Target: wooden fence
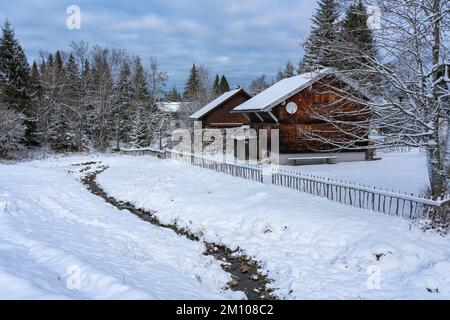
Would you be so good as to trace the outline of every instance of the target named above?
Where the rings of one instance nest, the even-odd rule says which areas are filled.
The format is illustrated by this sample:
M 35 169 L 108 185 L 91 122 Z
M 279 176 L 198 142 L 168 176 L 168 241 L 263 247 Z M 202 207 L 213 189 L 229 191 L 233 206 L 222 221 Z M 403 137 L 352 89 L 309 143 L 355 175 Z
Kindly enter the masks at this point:
M 166 158 L 166 152 L 167 151 L 163 150 L 148 148 L 141 148 L 137 149 L 122 149 L 120 153 L 135 156 L 143 156 L 148 155 L 156 157 L 163 159 Z
M 326 198 L 343 204 L 405 218 L 426 218 L 430 214 L 446 212 L 450 205 L 450 196 L 436 199 L 430 199 L 410 194 L 405 194 L 346 182 L 289 171 L 277 169 L 271 173 L 271 184 L 297 190 L 309 194 Z M 262 183 L 264 178 L 262 166 L 258 165 L 235 163 L 173 150 L 158 150 L 145 148 L 141 149 L 122 150 L 123 154 L 138 155 L 149 155 L 164 159 L 168 158 L 205 168 L 232 176 Z
M 313 195 L 323 197 L 344 204 L 360 208 L 411 219 L 427 217 L 429 213 L 443 210 L 447 210 L 450 201 L 450 197 L 440 198 L 434 200 L 416 196 L 412 194 L 406 194 L 343 182 L 335 180 L 294 172 L 288 172 L 283 170 L 279 170 L 272 173 L 272 184 L 293 189 Z
M 209 158 L 202 156 L 171 150 L 166 150 L 166 154 L 165 158 L 170 158 L 175 160 L 184 162 L 204 168 L 210 169 L 218 172 L 227 174 L 236 177 L 242 178 L 248 180 L 259 182 L 263 182 L 262 167 L 258 165 L 245 164 L 241 164 L 229 162 L 224 161 L 219 159 Z

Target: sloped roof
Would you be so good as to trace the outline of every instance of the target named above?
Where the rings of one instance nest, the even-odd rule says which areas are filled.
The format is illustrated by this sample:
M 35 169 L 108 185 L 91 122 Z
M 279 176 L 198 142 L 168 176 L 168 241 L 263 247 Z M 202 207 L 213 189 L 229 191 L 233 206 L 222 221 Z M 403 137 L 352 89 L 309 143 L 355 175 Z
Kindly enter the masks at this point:
M 330 73 L 331 69 L 329 68 L 307 73 L 285 79 L 280 81 L 242 104 L 234 108 L 233 112 L 258 112 L 267 111 L 286 100 L 293 95 L 301 91 Z
M 219 107 L 224 103 L 233 97 L 237 94 L 243 92 L 249 96 L 250 98 L 250 94 L 248 94 L 243 88 L 239 88 L 226 92 L 190 116 L 191 121 L 192 120 L 197 120 L 203 117 L 215 109 Z

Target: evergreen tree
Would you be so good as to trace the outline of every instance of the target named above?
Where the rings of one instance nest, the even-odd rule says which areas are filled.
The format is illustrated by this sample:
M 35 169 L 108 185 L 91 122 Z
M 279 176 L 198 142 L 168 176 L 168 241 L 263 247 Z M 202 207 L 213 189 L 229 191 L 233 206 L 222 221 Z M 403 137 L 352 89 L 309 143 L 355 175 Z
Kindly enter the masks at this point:
M 149 145 L 149 136 L 147 120 L 148 118 L 148 113 L 145 107 L 141 106 L 136 110 L 133 121 L 133 128 L 131 134 L 131 142 L 132 146 L 136 148 L 140 148 L 145 147 Z
M 30 68 L 23 50 L 15 36 L 14 31 L 9 21 L 6 21 L 2 28 L 2 36 L 0 39 L 0 89 L 3 93 L 2 95 L 5 104 L 13 108 L 18 112 L 24 114 L 25 118 L 24 123 L 26 127 L 24 141 L 28 144 L 37 144 L 34 136 L 36 128 L 35 123 L 35 115 L 32 107 L 31 98 L 29 92 L 29 84 Z
M 62 72 L 63 68 L 63 63 L 60 51 L 58 50 L 55 54 L 55 67 L 57 72 Z
M 33 62 L 29 79 L 30 79 L 29 85 L 30 87 L 30 95 L 33 101 L 37 101 L 40 99 L 42 92 L 41 75 L 39 69 L 39 68 L 36 62 Z
M 296 71 L 294 66 L 289 60 L 286 64 L 284 71 L 284 76 L 285 78 L 289 78 L 292 77 L 296 75 Z
M 70 98 L 78 100 L 79 98 L 79 93 L 81 86 L 81 81 L 79 69 L 74 57 L 71 53 L 70 55 L 65 68 L 66 72 L 65 73 L 66 78 L 67 94 L 68 94 Z
M 147 75 L 141 63 L 141 60 L 138 56 L 134 61 L 134 67 L 132 79 L 132 92 L 131 105 L 132 103 L 131 111 L 134 116 L 132 127 L 131 143 L 135 146 L 143 146 L 148 139 L 150 121 L 148 116 L 152 107 L 150 104 L 150 100 L 147 83 Z M 143 134 L 147 135 L 144 140 Z
M 165 100 L 168 102 L 180 102 L 181 100 L 181 96 L 179 92 L 177 90 L 175 86 L 173 86 L 171 90 L 168 92 L 167 92 L 165 96 Z
M 195 66 L 195 62 L 192 67 L 191 71 L 186 83 L 183 96 L 185 100 L 191 102 L 196 100 L 199 96 L 201 89 L 201 83 L 196 65 Z
M 217 97 L 221 95 L 222 93 L 222 91 L 220 85 L 220 78 L 218 74 L 216 74 L 213 84 L 213 93 L 214 97 Z
M 319 0 L 319 7 L 313 17 L 311 22 L 313 23 L 310 35 L 304 45 L 305 52 L 303 58 L 300 63 L 298 73 L 300 74 L 305 72 L 312 71 L 318 68 L 327 67 L 339 67 L 340 63 L 337 55 L 332 48 L 335 46 L 339 38 L 339 24 L 338 20 L 339 16 L 339 8 L 336 0 Z
M 222 75 L 219 85 L 221 94 L 225 93 L 226 92 L 230 91 L 229 83 L 228 82 L 225 76 L 226 75 Z
M 275 79 L 275 82 L 278 82 L 284 79 L 289 78 L 295 76 L 295 69 L 291 62 L 289 60 L 286 64 L 285 68 L 281 68 L 279 69 Z
M 141 58 L 137 57 L 134 62 L 134 69 L 132 82 L 133 84 L 133 93 L 134 99 L 140 103 L 145 103 L 149 96 L 147 84 L 147 76 L 145 71 L 142 65 Z
M 130 63 L 124 62 L 121 68 L 118 81 L 115 89 L 117 98 L 116 97 L 114 112 L 113 111 L 114 124 L 113 124 L 115 135 L 116 144 L 116 148 L 119 149 L 120 148 L 119 144 L 120 140 L 127 141 L 131 140 L 129 135 L 132 127 L 133 114 L 131 110 L 131 107 L 133 88 L 131 81 L 131 72 L 129 64 Z
M 339 46 L 342 48 L 342 67 L 348 70 L 360 67 L 367 64 L 371 63 L 371 59 L 375 58 L 377 54 L 375 48 L 374 37 L 371 29 L 367 25 L 368 17 L 366 8 L 362 0 L 360 0 L 355 4 L 353 4 L 348 7 L 345 18 L 342 24 L 341 40 L 344 42 Z

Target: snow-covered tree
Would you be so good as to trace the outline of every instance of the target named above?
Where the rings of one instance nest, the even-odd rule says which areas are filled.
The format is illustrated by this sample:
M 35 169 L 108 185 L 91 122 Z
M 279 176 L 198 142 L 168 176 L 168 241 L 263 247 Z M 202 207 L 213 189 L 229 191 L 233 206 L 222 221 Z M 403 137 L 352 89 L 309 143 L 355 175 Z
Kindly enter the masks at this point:
M 329 49 L 329 47 L 334 45 L 339 40 L 339 17 L 340 13 L 337 0 L 319 0 L 319 6 L 312 19 L 312 26 L 310 35 L 303 45 L 304 47 L 304 56 L 300 62 L 298 74 L 314 70 L 318 68 L 327 67 L 338 67 L 335 51 Z
M 133 125 L 131 134 L 130 141 L 133 147 L 137 148 L 148 147 L 149 143 L 148 118 L 149 116 L 145 106 L 139 106 L 136 111 L 134 117 L 133 121 Z
M 179 102 L 182 100 L 181 97 L 181 96 L 177 89 L 175 85 L 165 94 L 165 101 L 170 102 Z
M 373 31 L 368 24 L 368 19 L 367 8 L 362 0 L 358 0 L 358 3 L 351 3 L 347 8 L 344 20 L 342 22 L 342 28 L 340 34 L 340 39 L 342 38 L 344 44 L 347 48 L 346 52 L 339 59 L 336 64 L 342 69 L 348 69 L 357 68 L 361 65 L 368 64 L 377 59 L 377 52 L 375 47 Z M 355 54 L 357 52 L 363 52 L 364 54 L 359 57 Z M 346 53 L 350 51 L 354 53 L 350 55 Z M 372 57 L 366 60 L 365 56 Z
M 266 76 L 267 75 L 263 74 L 251 82 L 250 88 L 250 92 L 249 93 L 253 96 L 257 95 L 258 94 L 268 88 L 271 85 L 267 82 L 266 77 Z
M 19 42 L 15 37 L 14 31 L 9 21 L 7 19 L 2 27 L 2 35 L 0 39 L 0 88 L 3 92 L 3 98 L 5 103 L 18 112 L 25 116 L 24 122 L 26 126 L 25 141 L 28 144 L 36 144 L 35 135 L 35 126 L 34 111 L 32 107 L 29 91 L 29 82 L 30 68 L 24 52 Z
M 3 94 L 0 90 L 0 158 L 6 156 L 9 151 L 16 150 L 20 147 L 20 145 L 25 133 L 25 129 L 24 121 L 25 117 L 21 113 L 16 111 L 14 108 L 10 108 L 6 103 L 3 98 Z
M 131 129 L 132 128 L 133 112 L 131 103 L 133 90 L 131 79 L 131 71 L 129 63 L 125 61 L 122 65 L 117 83 L 115 88 L 116 94 L 115 104 L 113 113 L 114 125 L 114 133 L 116 144 L 116 149 L 120 149 L 120 141 L 129 141 Z
M 184 92 L 183 96 L 186 101 L 192 101 L 196 100 L 198 96 L 201 89 L 200 77 L 198 73 L 197 67 L 194 62 L 192 67 L 188 78 L 185 85 Z
M 110 127 L 111 123 L 111 113 L 114 100 L 114 85 L 110 65 L 108 61 L 109 50 L 103 47 L 95 46 L 92 53 L 92 100 L 91 119 L 94 121 L 89 124 L 93 144 L 96 149 L 103 151 L 108 148 L 112 131 Z
M 285 66 L 284 68 L 280 68 L 277 73 L 275 80 L 275 82 L 278 82 L 284 79 L 292 77 L 296 75 L 296 71 L 294 66 L 293 65 L 290 61 L 288 61 Z
M 337 72 L 340 77 L 349 80 L 351 84 L 371 99 L 366 99 L 357 95 L 349 95 L 347 89 L 339 93 L 342 97 L 368 106 L 359 113 L 367 112 L 371 115 L 370 120 L 351 124 L 353 129 L 357 124 L 358 130 L 347 130 L 343 117 L 348 111 L 341 108 L 327 108 L 327 112 L 317 112 L 314 116 L 318 119 L 332 124 L 335 131 L 348 137 L 359 143 L 370 143 L 373 148 L 403 145 L 424 148 L 427 154 L 430 191 L 434 197 L 441 196 L 449 191 L 450 177 L 450 73 L 449 60 L 450 18 L 450 5 L 448 1 L 436 0 L 410 1 L 396 0 L 380 0 L 373 3 L 381 9 L 381 29 L 374 32 L 375 48 L 379 56 L 375 57 L 368 51 L 343 42 L 329 48 L 337 55 L 347 55 L 355 64 L 354 68 Z M 334 145 L 334 149 L 358 149 L 357 143 L 346 145 L 325 138 L 321 131 L 310 134 L 310 138 L 325 141 Z M 383 139 L 371 139 L 370 134 L 381 135 Z M 377 82 L 366 81 L 375 77 Z

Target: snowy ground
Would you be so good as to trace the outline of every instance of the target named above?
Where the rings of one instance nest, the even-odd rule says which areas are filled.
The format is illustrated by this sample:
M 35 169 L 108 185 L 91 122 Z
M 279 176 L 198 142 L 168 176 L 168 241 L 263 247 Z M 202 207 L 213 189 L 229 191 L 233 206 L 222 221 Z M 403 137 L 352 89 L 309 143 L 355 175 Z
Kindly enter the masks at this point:
M 158 228 L 141 221 L 128 212 L 115 209 L 87 191 L 74 174 L 66 172 L 77 169 L 69 164 L 98 160 L 111 167 L 98 176 L 98 181 L 108 193 L 119 199 L 133 202 L 139 207 L 154 210 L 163 223 L 175 222 L 211 242 L 222 243 L 233 249 L 240 249 L 260 262 L 263 268 L 274 281 L 271 285 L 280 298 L 291 299 L 345 299 L 404 298 L 450 299 L 450 253 L 449 238 L 423 232 L 405 220 L 354 208 L 291 190 L 247 181 L 169 160 L 158 160 L 152 157 L 98 156 L 85 155 L 10 165 L 0 165 L 0 298 L 155 298 L 186 299 L 241 298 L 242 294 L 222 290 L 229 278 L 212 258 L 203 255 L 204 245 L 184 239 L 165 229 Z M 71 290 L 66 286 L 75 265 L 82 269 L 80 290 Z
M 428 184 L 428 179 L 425 153 L 416 149 L 409 152 L 400 152 L 384 153 L 378 152 L 378 156 L 382 159 L 375 161 L 344 162 L 332 165 L 327 164 L 323 165 L 283 166 L 284 169 L 306 173 L 329 178 L 341 179 L 346 181 L 378 187 L 385 188 L 396 191 L 418 194 L 424 191 Z
M 272 285 L 278 297 L 289 299 L 323 299 L 336 298 L 369 299 L 378 298 L 401 299 L 409 298 L 450 299 L 450 253 L 449 238 L 423 232 L 405 220 L 350 207 L 290 190 L 243 180 L 212 172 L 208 170 L 168 160 L 160 160 L 150 157 L 116 157 L 107 160 L 111 167 L 99 176 L 98 180 L 108 193 L 122 200 L 129 200 L 139 207 L 157 210 L 157 216 L 164 222 L 176 222 L 201 236 L 208 241 L 222 243 L 233 249 L 239 248 L 262 263 L 262 267 L 275 281 Z M 380 287 L 367 285 L 380 279 Z M 368 272 L 380 270 L 372 278 Z
M 214 259 L 203 255 L 205 249 L 203 245 L 178 236 L 173 231 L 153 226 L 140 220 L 127 211 L 119 211 L 87 191 L 76 178 L 66 171 L 79 169 L 68 164 L 86 161 L 84 156 L 10 165 L 0 165 L 0 299 L 211 299 L 242 298 L 244 294 L 221 290 L 230 279 Z M 78 282 L 77 274 L 81 275 Z

